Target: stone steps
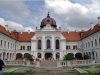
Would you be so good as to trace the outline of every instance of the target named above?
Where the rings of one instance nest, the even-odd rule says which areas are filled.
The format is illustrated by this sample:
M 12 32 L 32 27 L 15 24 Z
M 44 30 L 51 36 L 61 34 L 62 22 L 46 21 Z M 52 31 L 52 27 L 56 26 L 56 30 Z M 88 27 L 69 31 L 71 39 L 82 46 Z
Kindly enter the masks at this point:
M 76 74 L 75 70 L 67 71 L 64 69 L 54 68 L 56 69 L 52 68 L 54 69 L 51 68 L 47 69 L 48 68 L 43 69 L 45 68 L 42 69 L 41 67 L 41 69 L 37 71 L 34 75 L 75 75 Z
M 41 61 L 40 66 L 41 67 L 57 67 L 57 61 Z
M 37 72 L 33 75 L 76 75 L 76 72 L 73 67 L 59 68 L 57 66 L 57 61 L 41 61 L 40 64 L 40 68 L 38 68 Z

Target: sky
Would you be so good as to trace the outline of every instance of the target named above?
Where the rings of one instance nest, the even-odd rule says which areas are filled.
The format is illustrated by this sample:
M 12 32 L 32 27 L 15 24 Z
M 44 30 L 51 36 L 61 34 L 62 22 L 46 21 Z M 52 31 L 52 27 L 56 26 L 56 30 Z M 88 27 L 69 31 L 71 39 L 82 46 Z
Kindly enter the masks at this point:
M 36 27 L 40 28 L 40 24 L 43 18 L 44 18 L 47 16 L 48 10 L 50 13 L 50 17 L 54 18 L 57 24 L 57 26 L 62 28 L 63 30 L 68 31 L 77 31 L 89 29 L 89 28 L 98 23 L 98 19 L 96 18 L 100 17 L 100 0 L 0 0 L 0 25 L 4 25 L 2 26 L 8 25 L 9 29 L 13 30 L 22 31 L 26 31 L 31 30 L 29 31 L 34 31 Z

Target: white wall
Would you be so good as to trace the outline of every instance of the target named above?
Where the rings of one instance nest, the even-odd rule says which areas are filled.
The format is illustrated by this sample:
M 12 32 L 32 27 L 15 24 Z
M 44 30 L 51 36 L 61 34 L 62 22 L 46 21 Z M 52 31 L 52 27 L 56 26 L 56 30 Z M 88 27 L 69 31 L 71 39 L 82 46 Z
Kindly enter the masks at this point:
M 95 59 L 100 59 L 100 46 L 99 41 L 100 35 L 100 31 L 98 32 L 97 32 L 85 38 L 81 41 L 83 45 L 83 52 L 88 54 L 88 56 L 90 51 L 91 55 L 91 59 L 93 59 L 93 55 L 92 52 L 94 52 Z M 97 46 L 95 46 L 95 38 L 97 41 Z M 93 48 L 92 45 L 91 40 L 92 42 L 93 40 Z M 88 42 L 90 42 L 90 46 L 89 47 Z M 86 48 L 86 44 L 87 42 L 87 46 Z

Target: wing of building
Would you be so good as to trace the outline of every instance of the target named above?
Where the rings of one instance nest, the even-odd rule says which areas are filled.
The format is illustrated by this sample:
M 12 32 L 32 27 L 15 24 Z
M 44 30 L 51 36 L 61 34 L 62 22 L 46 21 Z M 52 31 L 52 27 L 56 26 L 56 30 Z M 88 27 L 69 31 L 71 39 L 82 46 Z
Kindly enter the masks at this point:
M 22 57 L 27 53 L 31 54 L 34 58 L 45 59 L 47 60 L 51 58 L 55 60 L 62 60 L 64 56 L 65 55 L 71 53 L 75 56 L 74 57 L 79 53 L 83 55 L 88 55 L 89 57 L 89 59 L 100 59 L 100 25 L 98 24 L 91 28 L 87 31 L 73 32 L 66 32 L 68 31 L 63 32 L 61 28 L 62 27 L 57 27 L 56 21 L 52 18 L 51 18 L 49 14 L 48 14 L 46 18 L 44 18 L 41 22 L 40 28 L 37 28 L 36 26 L 36 30 L 33 32 L 27 31 L 29 32 L 22 32 L 12 31 L 10 32 L 7 26 L 3 27 L 5 26 L 0 25 L 0 57 L 4 60 L 14 60 L 16 59 L 18 54 L 21 54 L 22 56 Z

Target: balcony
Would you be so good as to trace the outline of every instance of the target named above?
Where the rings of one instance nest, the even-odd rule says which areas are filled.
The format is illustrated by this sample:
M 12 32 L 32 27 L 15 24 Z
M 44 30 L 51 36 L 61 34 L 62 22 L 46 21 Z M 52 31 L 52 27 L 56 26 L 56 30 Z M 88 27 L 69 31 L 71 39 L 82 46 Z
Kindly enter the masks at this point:
M 49 49 L 45 49 L 43 50 L 49 51 L 53 51 L 53 49 L 47 48 Z
M 79 50 L 68 49 L 65 51 L 70 52 L 82 52 Z

